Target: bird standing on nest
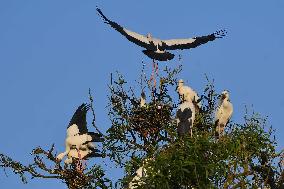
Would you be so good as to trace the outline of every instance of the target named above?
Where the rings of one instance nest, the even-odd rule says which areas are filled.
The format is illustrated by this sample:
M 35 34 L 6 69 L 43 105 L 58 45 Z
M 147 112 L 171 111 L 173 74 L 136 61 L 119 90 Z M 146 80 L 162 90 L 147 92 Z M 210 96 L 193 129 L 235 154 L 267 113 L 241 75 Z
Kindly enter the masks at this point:
M 226 126 L 230 119 L 233 113 L 233 106 L 231 102 L 230 101 L 229 95 L 229 91 L 225 90 L 221 93 L 220 97 L 221 97 L 219 106 L 218 107 L 215 114 L 215 125 L 218 127 L 216 128 L 219 135 L 220 136 L 223 134 L 225 126 Z
M 78 165 L 78 169 L 83 168 L 79 164 L 83 165 L 79 162 L 83 159 L 86 159 L 90 157 L 99 156 L 98 151 L 92 142 L 102 142 L 103 140 L 102 135 L 98 133 L 90 132 L 88 132 L 86 118 L 87 111 L 88 111 L 90 107 L 91 106 L 84 103 L 82 105 L 78 107 L 78 108 L 74 114 L 68 126 L 67 131 L 67 136 L 65 142 L 65 152 L 61 153 L 57 156 L 57 159 L 61 161 L 64 157 L 65 156 L 67 155 L 68 157 L 65 161 L 65 163 L 72 163 L 72 158 L 80 159 L 79 160 Z

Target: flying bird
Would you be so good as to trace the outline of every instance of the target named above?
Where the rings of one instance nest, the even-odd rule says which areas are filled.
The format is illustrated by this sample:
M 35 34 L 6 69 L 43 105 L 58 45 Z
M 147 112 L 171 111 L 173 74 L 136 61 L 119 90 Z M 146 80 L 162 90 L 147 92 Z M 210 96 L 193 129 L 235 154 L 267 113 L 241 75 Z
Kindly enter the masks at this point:
M 129 30 L 123 27 L 117 23 L 108 19 L 102 12 L 98 7 L 97 9 L 96 9 L 98 13 L 103 19 L 105 23 L 109 25 L 125 37 L 130 41 L 141 47 L 146 48 L 142 52 L 150 58 L 154 60 L 163 61 L 167 61 L 173 59 L 175 55 L 167 51 L 170 50 L 178 50 L 189 49 L 197 47 L 210 41 L 213 41 L 218 38 L 223 38 L 226 34 L 226 30 L 220 30 L 208 35 L 190 38 L 182 39 L 177 39 L 163 40 L 153 37 L 150 33 L 145 36 L 135 32 Z
M 219 135 L 219 136 L 223 134 L 225 126 L 226 126 L 230 119 L 233 113 L 233 106 L 231 102 L 230 101 L 229 95 L 229 91 L 225 90 L 221 93 L 220 97 L 221 95 L 220 103 L 215 113 L 215 123 L 217 127 L 218 128 L 216 128 Z
M 73 116 L 67 128 L 67 136 L 65 142 L 65 152 L 61 153 L 57 156 L 57 159 L 61 161 L 66 155 L 68 156 L 66 160 L 65 159 L 65 163 L 72 163 L 72 158 L 82 159 L 86 159 L 91 157 L 95 157 L 99 156 L 98 151 L 92 142 L 102 142 L 103 140 L 102 135 L 98 133 L 90 132 L 88 132 L 87 125 L 86 117 L 87 111 L 91 108 L 89 107 L 91 106 L 84 103 L 78 107 Z M 77 154 L 75 152 L 76 150 Z
M 201 108 L 201 100 L 197 93 L 191 87 L 187 86 L 184 85 L 184 82 L 181 78 L 178 82 L 177 89 L 178 95 L 179 93 L 180 99 L 181 101 L 192 102 L 194 105 L 196 110 L 202 109 Z
M 187 134 L 190 134 L 192 137 L 192 131 L 193 125 L 195 118 L 195 107 L 192 101 L 186 101 L 179 105 L 176 115 L 177 125 L 177 131 L 179 136 L 183 136 Z

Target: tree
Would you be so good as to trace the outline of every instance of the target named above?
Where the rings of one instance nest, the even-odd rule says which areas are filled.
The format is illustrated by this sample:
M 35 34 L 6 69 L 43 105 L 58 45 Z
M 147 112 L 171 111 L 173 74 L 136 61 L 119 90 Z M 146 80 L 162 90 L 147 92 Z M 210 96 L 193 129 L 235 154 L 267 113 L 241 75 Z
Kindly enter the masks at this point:
M 114 79 L 111 77 L 108 112 L 111 125 L 104 136 L 105 140 L 103 144 L 103 154 L 125 170 L 125 176 L 113 185 L 110 178 L 106 177 L 103 169 L 98 165 L 94 165 L 79 173 L 74 166 L 76 162 L 70 165 L 64 165 L 56 160 L 53 145 L 47 152 L 39 147 L 33 150 L 34 162 L 26 166 L 19 162 L 15 161 L 3 154 L 0 155 L 0 166 L 4 168 L 10 168 L 14 173 L 19 175 L 23 182 L 27 182 L 26 174 L 30 174 L 32 178 L 52 178 L 61 180 L 67 184 L 68 188 L 128 188 L 129 182 L 134 182 L 137 188 L 178 188 L 254 188 L 265 187 L 275 189 L 284 188 L 284 178 L 283 165 L 281 165 L 283 151 L 276 152 L 276 142 L 273 129 L 267 126 L 267 119 L 254 112 L 244 114 L 244 123 L 236 123 L 230 122 L 227 126 L 224 136 L 216 137 L 216 126 L 214 122 L 214 114 L 218 101 L 218 96 L 214 88 L 214 83 L 206 77 L 208 82 L 202 95 L 202 108 L 197 113 L 193 128 L 193 136 L 178 136 L 175 117 L 177 105 L 181 102 L 175 96 L 175 91 L 178 75 L 182 70 L 181 66 L 174 69 L 166 68 L 158 74 L 152 75 L 151 79 L 147 79 L 143 70 L 140 78 L 135 85 L 140 87 L 139 91 L 136 87 L 130 87 L 122 74 L 118 73 Z M 142 166 L 146 174 L 138 180 L 132 181 L 137 169 Z M 147 98 L 144 106 L 140 105 L 141 92 L 145 93 Z

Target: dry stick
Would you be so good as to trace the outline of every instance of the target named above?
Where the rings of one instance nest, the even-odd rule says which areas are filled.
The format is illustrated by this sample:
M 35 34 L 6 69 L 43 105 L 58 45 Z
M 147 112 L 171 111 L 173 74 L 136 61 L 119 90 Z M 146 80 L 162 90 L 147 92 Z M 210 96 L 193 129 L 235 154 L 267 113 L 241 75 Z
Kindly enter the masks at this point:
M 96 119 L 94 110 L 93 105 L 93 98 L 91 93 L 91 89 L 89 87 L 89 92 L 90 106 L 92 113 L 93 117 L 92 124 L 100 135 L 101 134 L 103 136 L 104 136 L 102 132 L 99 130 L 95 124 L 95 119 Z

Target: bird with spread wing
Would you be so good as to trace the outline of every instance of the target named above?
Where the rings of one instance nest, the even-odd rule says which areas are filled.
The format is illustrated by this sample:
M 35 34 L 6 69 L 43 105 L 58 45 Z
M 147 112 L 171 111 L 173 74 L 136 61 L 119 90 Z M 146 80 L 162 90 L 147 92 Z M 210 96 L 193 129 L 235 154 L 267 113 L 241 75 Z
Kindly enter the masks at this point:
M 86 115 L 90 107 L 91 106 L 84 103 L 83 104 L 79 106 L 72 117 L 67 129 L 67 136 L 65 142 L 65 152 L 59 154 L 57 157 L 58 160 L 62 160 L 64 156 L 68 155 L 65 161 L 66 164 L 72 163 L 72 159 L 74 158 L 79 159 L 79 163 L 83 159 L 87 159 L 91 157 L 100 157 L 101 155 L 97 149 L 95 149 L 93 142 L 101 142 L 104 140 L 103 139 L 101 134 L 92 132 L 88 132 L 87 126 Z M 79 167 L 78 163 L 78 169 L 82 166 Z
M 163 40 L 156 38 L 152 37 L 152 35 L 148 34 L 145 36 L 129 30 L 123 27 L 117 23 L 108 19 L 102 12 L 101 9 L 97 8 L 98 13 L 103 19 L 106 24 L 108 24 L 117 31 L 124 36 L 130 41 L 141 47 L 146 48 L 142 52 L 150 58 L 154 60 L 163 61 L 167 61 L 173 59 L 175 55 L 167 51 L 169 50 L 188 49 L 197 47 L 210 41 L 213 41 L 218 38 L 223 38 L 227 32 L 224 30 L 220 30 L 208 35 L 197 37 L 181 39 L 177 39 Z

